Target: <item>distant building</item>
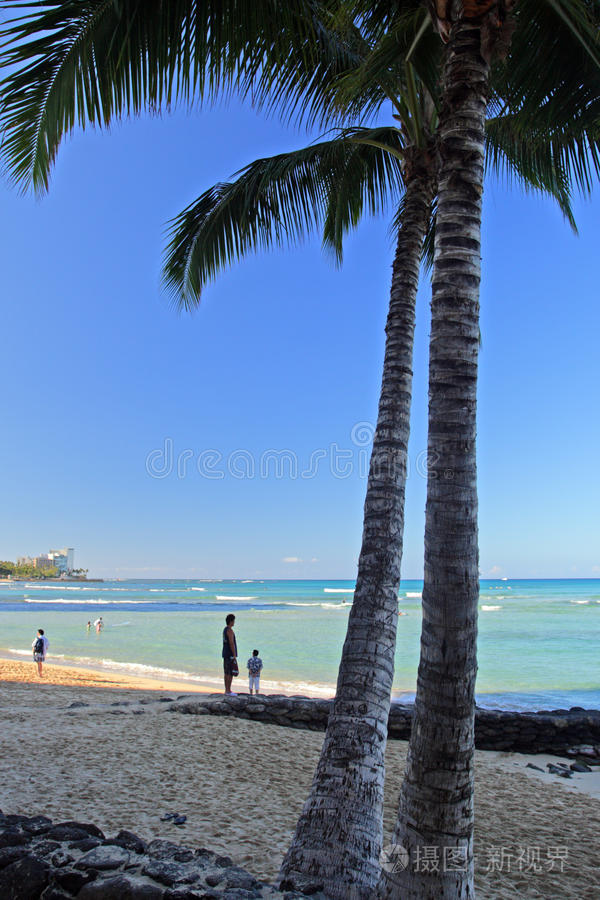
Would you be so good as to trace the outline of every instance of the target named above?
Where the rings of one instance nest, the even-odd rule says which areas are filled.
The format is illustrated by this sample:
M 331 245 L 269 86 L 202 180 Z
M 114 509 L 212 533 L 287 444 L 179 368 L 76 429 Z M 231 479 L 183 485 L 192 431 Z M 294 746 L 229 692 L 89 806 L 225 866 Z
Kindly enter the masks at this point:
M 64 548 L 57 550 L 50 550 L 47 556 L 52 562 L 51 564 L 57 568 L 61 574 L 67 574 L 74 569 L 74 548 Z
M 35 568 L 41 570 L 50 569 L 54 567 L 54 563 L 52 559 L 50 559 L 48 555 L 41 555 L 33 558 L 32 563 Z
M 33 559 L 29 557 L 25 556 L 22 556 L 17 558 L 17 564 L 18 566 L 22 566 L 33 565 Z

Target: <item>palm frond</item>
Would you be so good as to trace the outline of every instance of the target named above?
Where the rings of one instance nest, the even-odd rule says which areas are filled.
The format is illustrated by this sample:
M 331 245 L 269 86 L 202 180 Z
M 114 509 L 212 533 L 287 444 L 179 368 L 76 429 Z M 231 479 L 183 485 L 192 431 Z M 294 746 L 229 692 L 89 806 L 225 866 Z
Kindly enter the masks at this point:
M 33 4 L 24 0 L 0 0 L 0 8 L 13 14 L 0 31 L 0 66 L 9 73 L 0 83 L 0 124 L 4 133 L 3 152 L 10 177 L 22 187 L 32 184 L 37 191 L 45 190 L 61 139 L 77 125 L 106 125 L 116 117 L 138 113 L 144 108 L 167 108 L 173 103 L 214 97 L 217 92 L 237 87 L 244 93 L 252 89 L 260 78 L 267 85 L 273 71 L 293 81 L 295 65 L 299 92 L 311 84 L 303 73 L 311 72 L 335 39 L 322 28 L 321 13 L 325 14 L 330 0 L 154 0 L 41 0 Z
M 318 143 L 301 150 L 256 161 L 240 171 L 235 181 L 218 184 L 206 191 L 171 222 L 164 271 L 165 284 L 179 308 L 190 309 L 198 303 L 203 286 L 233 261 L 257 249 L 294 243 L 315 228 L 325 225 L 324 243 L 340 255 L 343 233 L 356 224 L 364 205 L 373 213 L 381 211 L 401 176 L 401 165 L 398 156 L 384 148 L 387 141 L 392 152 L 400 147 L 397 130 L 391 129 L 346 129 L 331 140 Z M 377 140 L 378 147 L 367 143 L 370 138 Z

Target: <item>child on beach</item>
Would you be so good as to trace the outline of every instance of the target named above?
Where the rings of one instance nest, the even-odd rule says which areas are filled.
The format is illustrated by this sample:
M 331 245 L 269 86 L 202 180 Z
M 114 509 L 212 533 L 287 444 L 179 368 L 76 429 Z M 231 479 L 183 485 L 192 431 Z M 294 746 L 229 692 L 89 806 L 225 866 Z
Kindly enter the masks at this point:
M 39 677 L 43 677 L 42 665 L 45 660 L 47 651 L 49 646 L 49 642 L 44 633 L 44 629 L 38 629 L 36 639 L 35 637 L 32 643 L 33 657 L 35 663 L 37 663 L 38 673 Z
M 254 690 L 255 695 L 259 693 L 260 674 L 263 667 L 263 663 L 259 656 L 259 651 L 255 648 L 252 653 L 252 657 L 248 658 L 247 666 L 249 673 L 249 691 L 252 696 Z

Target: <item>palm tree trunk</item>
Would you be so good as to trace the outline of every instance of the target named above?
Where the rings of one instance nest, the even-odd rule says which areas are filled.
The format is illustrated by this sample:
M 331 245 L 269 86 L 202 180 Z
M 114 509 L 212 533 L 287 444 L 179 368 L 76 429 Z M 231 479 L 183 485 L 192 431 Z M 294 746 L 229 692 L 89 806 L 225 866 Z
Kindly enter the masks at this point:
M 384 761 L 396 639 L 411 395 L 415 305 L 423 240 L 428 226 L 435 187 L 433 161 L 428 153 L 415 150 L 413 163 L 408 163 L 404 206 L 394 262 L 381 394 L 364 509 L 364 526 L 356 587 L 338 676 L 337 689 L 318 766 L 292 843 L 280 869 L 281 884 L 289 889 L 306 885 L 307 881 L 323 884 L 328 896 L 345 899 L 368 897 L 378 880 L 382 832 Z
M 425 535 L 425 562 L 421 650 L 415 711 L 405 776 L 400 795 L 399 812 L 393 842 L 408 851 L 408 863 L 402 871 L 382 873 L 378 896 L 406 900 L 473 898 L 473 820 L 474 696 L 476 669 L 477 604 L 479 588 L 478 565 L 476 467 L 476 397 L 479 336 L 480 229 L 484 163 L 484 119 L 489 64 L 481 57 L 480 28 L 463 20 L 453 26 L 447 58 L 440 130 L 441 171 L 437 206 L 430 363 L 428 460 L 429 464 Z

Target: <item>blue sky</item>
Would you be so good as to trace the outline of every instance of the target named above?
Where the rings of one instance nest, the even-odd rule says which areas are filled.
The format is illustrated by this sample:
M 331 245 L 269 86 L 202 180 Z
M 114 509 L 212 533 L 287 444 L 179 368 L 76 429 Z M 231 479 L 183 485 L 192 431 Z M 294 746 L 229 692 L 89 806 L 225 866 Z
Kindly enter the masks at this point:
M 159 286 L 165 222 L 202 191 L 256 157 L 291 149 L 306 138 L 235 103 L 208 111 L 128 121 L 107 132 L 77 133 L 60 151 L 49 195 L 41 199 L 20 196 L 3 181 L 1 232 L 3 316 L 1 366 L 4 386 L 0 558 L 39 553 L 65 544 L 76 548 L 76 563 L 103 577 L 354 577 L 360 543 L 367 454 L 362 441 L 376 417 L 392 252 L 387 220 L 367 221 L 348 239 L 344 266 L 338 270 L 321 250 L 318 237 L 293 250 L 258 254 L 236 265 L 208 289 L 195 315 L 177 315 Z M 516 577 L 600 577 L 598 535 L 600 433 L 597 410 L 599 310 L 596 267 L 600 198 L 576 204 L 579 237 L 575 237 L 551 203 L 490 180 L 485 188 L 479 417 L 480 540 L 482 574 Z M 429 283 L 424 278 L 419 300 L 403 576 L 421 578 L 425 482 L 421 474 L 426 437 L 427 356 Z M 298 469 L 277 478 L 271 452 L 287 450 Z

